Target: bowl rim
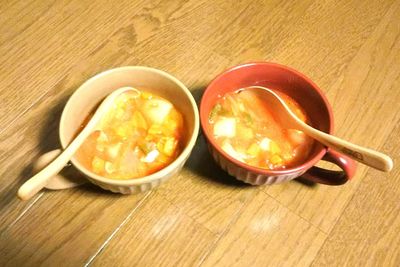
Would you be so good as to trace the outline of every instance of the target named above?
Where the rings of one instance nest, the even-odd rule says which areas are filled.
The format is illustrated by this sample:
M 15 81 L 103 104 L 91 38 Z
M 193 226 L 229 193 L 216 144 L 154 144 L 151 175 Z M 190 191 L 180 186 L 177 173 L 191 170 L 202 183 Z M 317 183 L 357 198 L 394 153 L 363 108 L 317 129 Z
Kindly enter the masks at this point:
M 240 167 L 254 173 L 271 176 L 285 175 L 307 170 L 316 164 L 327 152 L 327 147 L 321 144 L 320 147 L 320 151 L 312 158 L 300 165 L 282 170 L 269 170 L 249 165 L 234 158 L 229 155 L 218 146 L 207 130 L 206 125 L 208 122 L 208 114 L 205 114 L 205 100 L 215 84 L 223 77 L 229 73 L 238 69 L 245 68 L 250 66 L 259 65 L 282 69 L 295 75 L 302 79 L 312 87 L 318 94 L 320 96 L 326 107 L 329 115 L 329 133 L 333 132 L 334 125 L 332 108 L 327 98 L 320 88 L 309 78 L 293 68 L 278 63 L 263 61 L 253 61 L 233 66 L 226 69 L 216 76 L 209 84 L 206 88 L 202 97 L 200 105 L 200 122 L 202 131 L 210 146 L 227 160 Z
M 64 150 L 67 145 L 67 142 L 64 134 L 64 126 L 67 119 L 67 110 L 71 110 L 73 103 L 73 99 L 91 83 L 101 77 L 109 75 L 115 72 L 138 70 L 142 70 L 154 73 L 170 80 L 176 84 L 185 94 L 189 101 L 194 115 L 194 124 L 193 131 L 185 147 L 178 157 L 168 165 L 160 170 L 149 175 L 138 178 L 126 179 L 120 180 L 107 178 L 96 174 L 88 170 L 73 157 L 70 161 L 77 169 L 89 178 L 100 182 L 106 184 L 117 186 L 126 186 L 139 185 L 161 179 L 178 168 L 181 163 L 185 161 L 190 154 L 196 142 L 199 131 L 199 114 L 197 105 L 195 100 L 189 89 L 180 81 L 177 78 L 166 72 L 155 68 L 144 66 L 122 66 L 101 72 L 93 76 L 80 85 L 69 98 L 63 110 L 60 121 L 59 130 L 59 139 Z

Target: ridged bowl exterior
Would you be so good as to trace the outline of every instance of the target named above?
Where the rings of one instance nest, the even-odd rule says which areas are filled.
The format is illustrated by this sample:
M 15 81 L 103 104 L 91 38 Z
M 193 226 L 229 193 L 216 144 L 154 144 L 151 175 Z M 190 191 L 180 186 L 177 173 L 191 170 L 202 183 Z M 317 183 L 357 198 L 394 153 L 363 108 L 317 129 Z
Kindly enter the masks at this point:
M 225 171 L 230 175 L 234 177 L 239 180 L 252 185 L 267 185 L 276 184 L 291 180 L 296 178 L 302 175 L 306 171 L 304 170 L 284 175 L 270 176 L 254 172 L 241 167 L 230 161 L 223 156 L 213 147 L 208 143 L 209 150 L 217 164 Z
M 142 181 L 142 182 L 138 184 L 122 185 L 116 185 L 109 183 L 104 183 L 98 180 L 93 179 L 89 177 L 88 178 L 91 182 L 97 185 L 106 190 L 112 191 L 112 192 L 116 193 L 129 194 L 133 194 L 142 193 L 150 190 L 154 188 L 155 188 L 175 175 L 181 170 L 186 160 L 183 162 L 174 169 L 173 169 L 168 173 L 165 174 L 157 179 L 150 181 Z M 136 180 L 132 180 L 133 182 Z

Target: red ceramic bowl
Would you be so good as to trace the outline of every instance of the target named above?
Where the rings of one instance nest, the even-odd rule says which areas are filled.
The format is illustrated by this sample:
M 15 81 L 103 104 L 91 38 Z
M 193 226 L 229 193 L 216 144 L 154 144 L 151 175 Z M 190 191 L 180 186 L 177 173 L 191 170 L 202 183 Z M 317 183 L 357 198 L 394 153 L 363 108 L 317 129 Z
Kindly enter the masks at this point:
M 284 170 L 268 170 L 251 166 L 237 160 L 226 153 L 218 146 L 213 138 L 212 130 L 208 121 L 209 114 L 217 99 L 226 93 L 245 87 L 254 85 L 263 86 L 281 91 L 292 97 L 303 107 L 311 121 L 312 126 L 327 133 L 332 133 L 333 127 L 333 116 L 331 107 L 321 90 L 309 79 L 302 74 L 288 67 L 274 63 L 262 62 L 255 62 L 235 66 L 225 71 L 214 79 L 205 90 L 200 104 L 200 122 L 211 153 L 216 162 L 227 172 L 238 179 L 254 185 L 271 184 L 287 181 L 301 176 L 305 179 L 319 183 L 334 185 L 342 184 L 349 180 L 355 173 L 356 166 L 353 160 L 316 142 L 306 162 L 300 165 Z M 336 171 L 324 169 L 314 166 L 321 159 L 334 163 L 340 167 L 343 171 Z

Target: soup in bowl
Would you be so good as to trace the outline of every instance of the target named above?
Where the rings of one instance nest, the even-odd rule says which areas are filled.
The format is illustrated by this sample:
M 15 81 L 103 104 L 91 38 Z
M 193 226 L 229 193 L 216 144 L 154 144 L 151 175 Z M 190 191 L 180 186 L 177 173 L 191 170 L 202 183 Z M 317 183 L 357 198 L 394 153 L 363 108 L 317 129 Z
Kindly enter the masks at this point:
M 269 110 L 262 102 L 262 98 L 246 91 L 246 87 L 255 86 L 262 86 L 270 88 L 280 95 L 300 119 L 318 129 L 331 134 L 333 130 L 333 116 L 331 107 L 321 90 L 309 79 L 297 71 L 281 65 L 267 62 L 258 62 L 240 65 L 227 70 L 215 78 L 206 89 L 203 95 L 200 108 L 200 120 L 203 131 L 213 157 L 219 165 L 231 175 L 244 182 L 256 185 L 277 183 L 290 180 L 300 176 L 311 181 L 327 184 L 343 184 L 354 175 L 355 167 L 354 160 L 327 148 L 296 130 L 290 129 L 283 129 L 273 115 L 273 110 Z M 343 171 L 328 170 L 313 166 L 322 159 L 336 163 Z
M 182 114 L 170 101 L 155 94 L 134 88 L 130 88 L 131 90 L 116 97 L 109 110 L 105 113 L 97 126 L 97 130 L 92 132 L 78 150 L 75 156 L 85 168 L 98 175 L 112 179 L 123 180 L 143 177 L 154 173 L 164 168 L 179 156 L 185 143 L 185 125 Z

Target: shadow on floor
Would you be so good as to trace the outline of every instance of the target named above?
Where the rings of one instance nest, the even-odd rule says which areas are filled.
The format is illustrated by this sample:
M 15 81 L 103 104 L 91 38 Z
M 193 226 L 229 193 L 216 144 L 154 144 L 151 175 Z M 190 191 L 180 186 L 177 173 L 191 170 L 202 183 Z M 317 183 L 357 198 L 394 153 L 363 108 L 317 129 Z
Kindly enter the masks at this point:
M 220 168 L 215 162 L 212 157 L 208 150 L 206 142 L 201 129 L 200 129 L 198 138 L 191 154 L 184 167 L 189 169 L 198 175 L 213 182 L 220 183 L 231 186 L 251 187 L 252 186 L 242 182 L 231 176 Z M 196 101 L 199 109 L 201 98 L 204 92 L 205 86 L 201 86 L 192 89 L 191 92 Z

